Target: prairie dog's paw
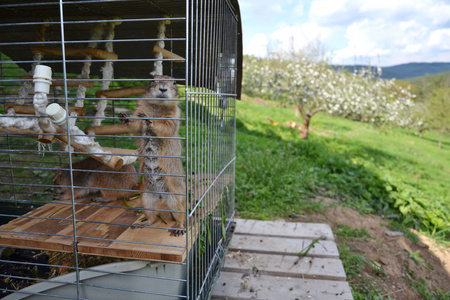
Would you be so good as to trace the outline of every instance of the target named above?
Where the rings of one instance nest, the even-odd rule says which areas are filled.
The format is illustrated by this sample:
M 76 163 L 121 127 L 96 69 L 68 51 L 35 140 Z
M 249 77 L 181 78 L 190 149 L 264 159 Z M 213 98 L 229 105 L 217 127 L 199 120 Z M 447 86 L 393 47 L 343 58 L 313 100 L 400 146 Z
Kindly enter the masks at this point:
M 120 120 L 123 124 L 128 125 L 130 124 L 130 120 L 128 119 L 126 114 L 120 113 L 118 115 L 119 120 Z
M 138 113 L 137 116 L 141 118 L 147 118 L 147 116 L 143 113 Z M 151 125 L 153 122 L 148 119 L 145 119 L 146 126 L 147 125 Z
M 175 222 L 177 223 L 171 228 L 173 229 L 169 229 L 170 235 L 176 237 L 185 235 L 184 234 L 185 230 L 182 229 L 186 228 L 181 224 L 179 222 Z

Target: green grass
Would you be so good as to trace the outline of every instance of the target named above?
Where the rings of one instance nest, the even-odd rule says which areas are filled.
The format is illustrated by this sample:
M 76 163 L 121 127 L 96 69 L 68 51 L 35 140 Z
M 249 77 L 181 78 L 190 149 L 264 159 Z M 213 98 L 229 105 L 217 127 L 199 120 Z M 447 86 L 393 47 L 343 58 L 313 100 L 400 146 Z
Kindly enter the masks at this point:
M 375 213 L 392 220 L 405 228 L 416 228 L 443 242 L 450 238 L 450 137 L 445 135 L 442 149 L 437 148 L 438 134 L 433 132 L 426 132 L 422 140 L 412 132 L 401 129 L 376 129 L 370 125 L 341 118 L 319 115 L 314 117 L 311 124 L 312 131 L 308 140 L 298 139 L 298 130 L 289 128 L 289 121 L 299 122 L 293 110 L 257 104 L 241 100 L 237 104 L 237 134 L 236 189 L 237 207 L 243 217 L 266 219 L 288 216 L 292 214 L 304 214 L 310 211 L 320 211 L 323 207 L 321 202 L 311 200 L 318 195 L 338 199 L 342 205 L 352 207 L 363 213 Z M 274 122 L 269 122 L 268 117 Z

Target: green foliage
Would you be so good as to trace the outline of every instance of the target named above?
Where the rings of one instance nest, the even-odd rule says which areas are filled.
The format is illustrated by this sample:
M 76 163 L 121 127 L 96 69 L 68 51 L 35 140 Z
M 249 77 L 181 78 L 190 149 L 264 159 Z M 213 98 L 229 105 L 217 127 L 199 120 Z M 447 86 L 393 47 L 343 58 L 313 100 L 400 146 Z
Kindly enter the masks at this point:
M 335 224 L 338 226 L 338 230 L 335 233 L 336 235 L 346 237 L 356 238 L 360 240 L 365 241 L 369 240 L 369 238 L 373 238 L 374 237 L 369 234 L 367 227 L 363 229 L 353 229 L 347 225 L 343 224 Z
M 424 120 L 426 127 L 439 131 L 441 134 L 450 133 L 450 119 L 447 114 L 450 110 L 450 78 L 444 74 L 439 74 L 437 75 L 430 75 L 417 80 L 414 87 L 417 94 L 417 99 L 418 109 L 415 114 L 421 116 Z M 438 145 L 442 146 L 442 140 Z
M 450 145 L 450 138 L 446 135 L 443 144 L 443 149 L 439 150 L 434 144 L 438 137 L 437 133 L 429 132 L 421 139 L 405 129 L 377 130 L 373 127 L 363 123 L 335 117 L 317 116 L 314 123 L 315 129 L 309 140 L 298 140 L 296 130 L 288 126 L 295 117 L 293 110 L 278 108 L 247 102 L 237 102 L 237 118 L 236 205 L 242 216 L 263 219 L 286 217 L 292 214 L 301 214 L 324 209 L 324 205 L 319 201 L 314 200 L 318 195 L 337 199 L 343 205 L 354 208 L 363 213 L 376 213 L 399 223 L 403 226 L 418 229 L 444 242 L 450 237 L 450 194 L 448 188 L 450 184 L 450 162 L 448 153 Z M 274 121 L 269 123 L 268 117 Z

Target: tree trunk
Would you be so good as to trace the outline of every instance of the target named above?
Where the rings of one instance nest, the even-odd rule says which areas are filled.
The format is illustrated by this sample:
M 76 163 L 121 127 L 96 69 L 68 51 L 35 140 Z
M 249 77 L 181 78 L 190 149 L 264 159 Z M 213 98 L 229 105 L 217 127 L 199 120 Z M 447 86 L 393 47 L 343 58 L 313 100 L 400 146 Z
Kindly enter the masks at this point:
M 298 105 L 297 108 L 301 116 L 302 120 L 302 124 L 300 130 L 299 137 L 303 139 L 307 139 L 308 138 L 311 115 L 307 113 L 302 105 Z
M 309 127 L 311 118 L 309 114 L 306 114 L 306 115 L 302 117 L 302 125 L 300 129 L 299 137 L 303 139 L 307 139 L 308 137 L 309 131 Z
M 309 134 L 309 129 L 311 118 L 317 113 L 322 110 L 325 110 L 322 108 L 317 108 L 312 111 L 309 113 L 307 113 L 302 105 L 298 105 L 297 108 L 301 115 L 302 121 L 302 125 L 300 129 L 299 137 L 303 139 L 307 139 Z

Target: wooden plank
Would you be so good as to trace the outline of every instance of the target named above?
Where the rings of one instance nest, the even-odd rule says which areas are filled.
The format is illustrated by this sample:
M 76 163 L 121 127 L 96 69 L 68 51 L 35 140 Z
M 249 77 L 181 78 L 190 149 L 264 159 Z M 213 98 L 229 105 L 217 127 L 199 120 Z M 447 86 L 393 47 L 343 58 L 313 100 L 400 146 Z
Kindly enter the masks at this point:
M 222 272 L 218 281 L 213 290 L 211 299 L 216 300 L 222 299 L 233 300 L 246 300 L 250 299 L 261 300 L 288 299 L 335 300 L 353 300 L 350 288 L 347 282 L 337 281 L 326 281 L 320 280 L 260 275 L 255 276 L 251 274 L 243 277 L 242 274 L 226 272 Z
M 223 270 L 230 272 L 250 273 L 257 269 L 257 273 L 277 276 L 281 276 L 301 278 L 318 279 L 343 281 L 347 280 L 342 263 L 339 259 L 331 258 L 301 257 L 281 255 L 235 252 L 230 252 L 226 258 Z
M 141 225 L 142 214 L 135 214 L 136 210 L 123 206 L 123 202 L 117 201 L 107 204 L 120 207 L 107 207 L 91 204 L 88 199 L 83 199 L 78 202 L 85 205 L 75 205 L 77 222 L 76 226 L 77 232 L 78 252 L 86 254 L 95 254 L 108 256 L 157 260 L 182 263 L 186 256 L 186 237 L 171 237 L 168 229 L 158 229 L 153 227 L 172 227 L 175 223 L 168 215 L 166 219 L 167 225 L 158 220 L 152 227 L 136 228 L 131 225 Z M 0 227 L 0 244 L 8 246 L 15 246 L 58 251 L 73 251 L 73 234 L 72 211 L 71 205 L 53 203 L 49 203 L 36 209 L 25 215 L 39 217 L 43 219 L 32 219 L 20 217 Z M 133 201 L 138 208 L 141 203 Z
M 313 245 L 308 252 L 308 256 L 319 257 L 324 257 L 339 258 L 339 253 L 336 245 L 334 241 L 322 240 L 316 243 L 311 239 L 297 239 L 281 237 L 254 236 L 248 235 L 235 234 L 232 238 L 230 245 L 230 250 L 236 251 L 271 254 L 292 255 L 296 255 L 303 250 L 308 248 L 312 243 Z
M 331 228 L 328 224 L 306 223 L 275 221 L 265 221 L 242 219 L 236 219 L 236 227 L 235 234 L 242 234 L 262 236 L 271 236 L 280 237 L 297 238 L 316 239 L 322 237 L 321 239 L 330 240 L 334 240 Z
M 92 254 L 125 258 L 154 260 L 181 263 L 185 260 L 187 251 L 195 241 L 202 214 L 209 215 L 205 209 L 195 214 L 197 222 L 189 230 L 191 244 L 187 245 L 186 236 L 180 237 L 170 236 L 169 228 L 173 227 L 175 223 L 169 212 L 161 212 L 166 224 L 159 220 L 150 226 L 144 226 L 141 220 L 144 215 L 141 210 L 142 206 L 140 199 L 128 202 L 135 207 L 126 207 L 122 201 L 109 202 L 101 205 L 91 202 L 90 198 L 78 199 L 75 205 L 77 241 L 78 252 L 85 254 Z M 74 245 L 74 234 L 72 210 L 71 203 L 52 202 L 39 207 L 23 216 L 19 217 L 0 227 L 0 245 L 31 248 L 35 249 L 72 252 Z M 226 185 L 233 181 L 231 176 L 223 174 L 215 183 L 213 188 L 209 190 L 206 206 L 213 210 L 220 202 L 220 196 Z M 190 177 L 200 191 L 205 191 L 217 175 L 211 174 L 197 174 Z

